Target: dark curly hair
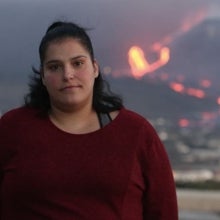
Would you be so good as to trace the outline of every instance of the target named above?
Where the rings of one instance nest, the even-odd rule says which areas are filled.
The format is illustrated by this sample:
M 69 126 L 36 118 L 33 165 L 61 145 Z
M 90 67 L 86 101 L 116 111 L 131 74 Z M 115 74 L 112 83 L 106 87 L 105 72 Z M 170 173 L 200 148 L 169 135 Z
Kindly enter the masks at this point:
M 70 22 L 57 21 L 51 24 L 48 28 L 45 35 L 42 39 L 39 47 L 40 65 L 40 71 L 32 67 L 34 74 L 31 78 L 31 81 L 29 85 L 29 93 L 25 97 L 25 106 L 36 108 L 40 110 L 44 113 L 48 113 L 51 107 L 50 102 L 50 98 L 46 88 L 42 82 L 41 75 L 41 71 L 45 57 L 45 54 L 49 44 L 54 41 L 66 38 L 71 37 L 78 40 L 81 44 L 89 53 L 91 57 L 92 61 L 94 61 L 94 53 L 92 45 L 90 38 L 86 32 L 87 30 L 74 23 Z M 95 111 L 103 113 L 121 109 L 123 106 L 122 100 L 119 96 L 114 94 L 110 89 L 108 82 L 104 80 L 100 72 L 94 83 L 93 94 L 93 102 L 92 104 Z

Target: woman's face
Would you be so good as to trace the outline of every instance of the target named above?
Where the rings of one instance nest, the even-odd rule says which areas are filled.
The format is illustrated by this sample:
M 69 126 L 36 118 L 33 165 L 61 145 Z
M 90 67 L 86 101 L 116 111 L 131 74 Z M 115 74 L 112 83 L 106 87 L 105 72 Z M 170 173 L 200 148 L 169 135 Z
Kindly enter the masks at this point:
M 43 64 L 42 73 L 42 77 L 43 83 L 48 91 L 52 109 L 53 107 L 65 110 L 70 110 L 87 106 L 92 107 L 93 89 L 95 78 L 99 75 L 98 66 L 96 62 L 92 61 L 89 53 L 81 44 L 77 39 L 71 38 L 66 38 L 64 39 L 52 42 L 48 46 L 45 55 L 45 59 Z

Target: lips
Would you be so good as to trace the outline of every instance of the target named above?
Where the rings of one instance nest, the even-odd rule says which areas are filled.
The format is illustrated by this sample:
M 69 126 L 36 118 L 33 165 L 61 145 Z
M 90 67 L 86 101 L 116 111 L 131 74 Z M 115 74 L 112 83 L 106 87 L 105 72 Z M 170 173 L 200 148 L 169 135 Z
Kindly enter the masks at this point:
M 64 87 L 63 87 L 59 90 L 62 91 L 66 91 L 74 89 L 81 88 L 81 86 L 79 85 L 69 85 Z

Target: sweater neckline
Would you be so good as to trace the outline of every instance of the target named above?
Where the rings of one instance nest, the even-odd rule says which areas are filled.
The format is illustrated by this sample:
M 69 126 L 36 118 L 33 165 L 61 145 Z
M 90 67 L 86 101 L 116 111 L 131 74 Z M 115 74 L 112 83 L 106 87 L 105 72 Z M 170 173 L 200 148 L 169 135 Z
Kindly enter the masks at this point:
M 94 131 L 85 133 L 78 134 L 74 133 L 71 133 L 63 130 L 58 127 L 50 120 L 49 115 L 47 118 L 47 122 L 50 127 L 54 130 L 56 130 L 56 132 L 66 135 L 76 136 L 80 137 L 85 136 L 95 135 L 100 133 L 100 134 L 104 132 L 109 130 L 112 127 L 119 121 L 122 116 L 122 115 L 125 110 L 125 108 L 121 108 L 119 111 L 118 115 L 105 126 L 98 129 Z

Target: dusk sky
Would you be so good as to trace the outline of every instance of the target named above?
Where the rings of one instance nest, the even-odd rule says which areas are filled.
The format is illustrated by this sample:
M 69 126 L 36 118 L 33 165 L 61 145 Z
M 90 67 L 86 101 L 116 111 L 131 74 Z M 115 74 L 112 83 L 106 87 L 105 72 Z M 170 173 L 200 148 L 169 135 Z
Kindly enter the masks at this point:
M 28 68 L 36 62 L 38 57 L 37 50 L 39 42 L 49 24 L 55 20 L 62 19 L 74 21 L 86 27 L 94 29 L 89 33 L 94 43 L 95 53 L 105 66 L 121 59 L 122 64 L 125 62 L 126 53 L 131 45 L 136 44 L 146 48 L 151 44 L 160 40 L 178 29 L 187 20 L 193 19 L 198 12 L 208 10 L 210 14 L 216 15 L 216 8 L 219 1 L 195 0 L 186 0 L 182 1 L 176 0 L 138 0 L 134 1 L 130 0 L 64 0 L 60 1 L 56 0 L 42 0 L 38 1 L 20 0 L 0 0 L 0 21 L 1 33 L 0 38 L 1 56 L 0 65 L 4 66 L 3 70 L 9 68 L 9 75 L 12 67 L 17 66 L 19 73 L 25 66 Z M 122 52 L 120 56 L 118 52 Z
M 61 19 L 75 22 L 85 27 L 94 28 L 89 33 L 94 44 L 95 54 L 101 66 L 110 66 L 114 69 L 126 68 L 127 63 L 127 53 L 130 47 L 134 45 L 138 45 L 144 49 L 149 47 L 155 42 L 159 41 L 177 31 L 186 21 L 191 22 L 197 15 L 202 13 L 206 16 L 220 16 L 220 5 L 219 0 L 186 0 L 182 1 L 178 0 L 79 0 L 40 0 L 36 1 L 24 0 L 0 0 L 0 26 L 1 30 L 0 39 L 0 67 L 0 92 L 6 91 L 3 88 L 5 80 L 15 84 L 20 83 L 25 84 L 31 72 L 31 67 L 38 64 L 38 46 L 41 39 L 47 28 L 53 21 Z

